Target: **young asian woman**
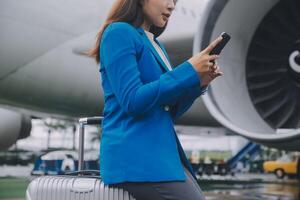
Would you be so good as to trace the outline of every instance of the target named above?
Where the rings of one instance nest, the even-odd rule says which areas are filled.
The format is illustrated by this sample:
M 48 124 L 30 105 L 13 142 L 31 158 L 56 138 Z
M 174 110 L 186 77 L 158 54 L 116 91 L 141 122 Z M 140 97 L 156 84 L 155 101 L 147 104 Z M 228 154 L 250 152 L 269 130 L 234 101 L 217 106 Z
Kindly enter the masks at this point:
M 106 23 L 99 34 L 98 43 L 92 55 L 97 55 L 96 60 L 100 63 L 101 83 L 104 93 L 104 104 L 102 128 L 102 136 L 100 150 L 100 166 L 101 176 L 105 184 L 127 190 L 138 200 L 157 199 L 206 199 L 196 181 L 196 177 L 174 130 L 174 121 L 189 109 L 195 100 L 206 91 L 208 84 L 217 77 L 222 75 L 218 66 L 212 64 L 210 60 L 216 60 L 218 56 L 208 54 L 221 38 L 217 39 L 201 52 L 174 68 L 170 65 L 170 61 L 164 46 L 156 39 L 163 31 L 167 24 L 168 19 L 175 7 L 176 1 L 172 0 L 117 0 L 112 8 Z

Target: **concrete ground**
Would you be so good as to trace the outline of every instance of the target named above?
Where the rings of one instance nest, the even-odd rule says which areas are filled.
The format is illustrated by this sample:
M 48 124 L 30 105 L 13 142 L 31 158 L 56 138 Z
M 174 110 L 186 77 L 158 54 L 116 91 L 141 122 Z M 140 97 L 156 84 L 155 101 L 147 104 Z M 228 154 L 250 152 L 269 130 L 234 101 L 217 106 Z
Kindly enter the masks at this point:
M 218 175 L 199 177 L 198 182 L 205 195 L 207 200 L 280 200 L 300 200 L 300 182 L 295 179 L 290 179 L 286 178 L 282 180 L 278 180 L 273 174 L 268 175 L 262 174 L 237 174 L 234 177 L 230 176 L 216 176 Z M 25 194 L 26 188 L 31 178 L 29 177 L 18 178 L 8 177 L 0 178 L 0 200 L 25 200 Z

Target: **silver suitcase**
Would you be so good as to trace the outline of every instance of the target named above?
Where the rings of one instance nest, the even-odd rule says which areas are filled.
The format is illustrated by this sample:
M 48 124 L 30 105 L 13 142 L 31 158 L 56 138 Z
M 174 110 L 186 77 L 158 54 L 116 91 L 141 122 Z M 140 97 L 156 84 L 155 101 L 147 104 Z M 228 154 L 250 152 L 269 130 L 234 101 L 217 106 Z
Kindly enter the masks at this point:
M 90 118 L 83 118 L 79 119 L 80 128 L 79 133 L 80 134 L 79 141 L 79 156 L 78 171 L 64 175 L 42 176 L 32 180 L 28 186 L 26 193 L 26 200 L 135 200 L 128 192 L 122 189 L 105 186 L 101 179 L 99 171 L 83 170 L 84 152 L 84 125 L 100 125 L 103 117 L 92 117 Z

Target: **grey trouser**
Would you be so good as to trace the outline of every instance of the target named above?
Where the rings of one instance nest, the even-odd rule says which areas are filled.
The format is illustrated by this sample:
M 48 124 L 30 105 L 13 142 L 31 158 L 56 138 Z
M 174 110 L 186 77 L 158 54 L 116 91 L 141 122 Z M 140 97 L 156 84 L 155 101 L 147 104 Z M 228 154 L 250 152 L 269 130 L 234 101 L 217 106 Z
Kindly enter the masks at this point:
M 197 182 L 186 168 L 184 166 L 185 173 L 187 177 L 186 181 L 176 181 L 154 182 L 127 182 L 114 184 L 110 184 L 109 186 L 121 188 L 127 191 L 137 200 L 205 200 L 205 197 Z

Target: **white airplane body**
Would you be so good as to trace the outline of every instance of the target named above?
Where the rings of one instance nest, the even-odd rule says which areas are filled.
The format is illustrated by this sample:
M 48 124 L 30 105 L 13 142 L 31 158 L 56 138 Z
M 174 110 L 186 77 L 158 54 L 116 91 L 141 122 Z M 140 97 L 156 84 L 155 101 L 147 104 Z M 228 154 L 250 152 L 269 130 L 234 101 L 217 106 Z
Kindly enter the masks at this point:
M 28 135 L 29 120 L 25 116 L 72 118 L 76 117 L 101 115 L 103 107 L 103 95 L 100 76 L 99 67 L 94 60 L 81 54 L 93 46 L 97 32 L 104 21 L 113 2 L 109 0 L 97 0 L 83 1 L 79 0 L 63 2 L 59 1 L 42 1 L 32 0 L 24 2 L 13 0 L 4 0 L 0 2 L 1 25 L 0 40 L 0 90 L 1 116 L 16 116 L 14 117 L 5 117 L 0 128 L 0 137 L 9 142 L 0 142 L 0 147 L 6 148 L 18 139 Z M 247 52 L 247 48 L 256 29 L 249 31 L 249 35 L 244 36 L 239 34 L 245 33 L 234 21 L 245 23 L 234 15 L 234 5 L 246 13 L 246 7 L 258 8 L 258 17 L 251 27 L 258 27 L 265 13 L 269 12 L 279 1 L 261 3 L 257 0 L 252 2 L 231 0 L 227 1 L 205 0 L 179 0 L 164 33 L 158 38 L 166 47 L 174 66 L 179 64 L 201 50 L 222 31 L 227 31 L 232 34 L 232 45 L 223 51 L 224 58 L 220 60 L 220 67 L 226 71 L 224 77 L 212 84 L 209 93 L 196 101 L 192 107 L 177 123 L 182 124 L 204 126 L 224 126 L 234 133 L 239 134 L 257 142 L 278 148 L 290 150 L 300 150 L 300 124 L 289 125 L 286 133 L 277 134 L 282 127 L 272 127 L 272 123 L 262 117 L 260 113 L 255 110 L 248 93 L 242 93 L 246 91 L 245 76 L 245 59 L 241 61 L 242 55 L 236 60 L 234 51 L 237 46 L 239 52 Z M 229 93 L 225 95 L 222 91 L 229 92 L 234 89 L 239 91 L 238 98 L 247 103 L 240 103 L 233 100 L 233 94 Z M 8 130 L 16 126 L 16 122 L 20 124 L 19 129 L 11 131 L 15 134 L 7 134 Z M 292 69 L 297 72 L 297 64 Z M 236 86 L 241 82 L 243 87 Z M 228 95 L 228 100 L 222 100 L 222 96 L 226 99 Z M 240 110 L 235 113 L 230 110 Z M 300 115 L 293 118 L 300 119 Z M 220 13 L 215 14 L 219 9 Z

